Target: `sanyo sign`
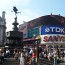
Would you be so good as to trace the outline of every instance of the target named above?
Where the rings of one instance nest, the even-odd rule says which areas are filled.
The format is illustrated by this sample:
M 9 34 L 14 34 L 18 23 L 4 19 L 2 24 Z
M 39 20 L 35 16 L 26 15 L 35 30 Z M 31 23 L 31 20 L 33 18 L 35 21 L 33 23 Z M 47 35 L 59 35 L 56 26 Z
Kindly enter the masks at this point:
M 41 43 L 54 43 L 52 44 L 57 43 L 65 43 L 65 35 L 60 35 L 54 34 L 51 34 L 47 35 L 41 35 Z
M 65 34 L 65 27 L 64 26 L 60 27 L 62 26 L 42 26 L 41 29 L 41 35 L 48 34 Z

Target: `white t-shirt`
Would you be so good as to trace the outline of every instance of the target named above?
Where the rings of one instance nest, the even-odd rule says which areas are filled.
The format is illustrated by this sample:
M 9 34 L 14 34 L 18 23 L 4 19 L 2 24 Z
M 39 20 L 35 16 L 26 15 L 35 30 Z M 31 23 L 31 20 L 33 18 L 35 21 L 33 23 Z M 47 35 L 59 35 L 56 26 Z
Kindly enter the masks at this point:
M 34 53 L 33 52 L 32 48 L 29 53 L 30 54 Z
M 11 52 L 8 50 L 6 50 L 6 54 L 9 53 Z

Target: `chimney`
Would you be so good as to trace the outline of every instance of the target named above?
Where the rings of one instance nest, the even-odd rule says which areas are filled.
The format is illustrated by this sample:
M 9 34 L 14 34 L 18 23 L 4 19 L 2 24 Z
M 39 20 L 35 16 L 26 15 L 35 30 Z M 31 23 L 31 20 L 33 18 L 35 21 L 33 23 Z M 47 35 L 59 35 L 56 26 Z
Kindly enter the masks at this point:
M 2 14 L 2 19 L 5 19 L 5 11 L 3 11 Z

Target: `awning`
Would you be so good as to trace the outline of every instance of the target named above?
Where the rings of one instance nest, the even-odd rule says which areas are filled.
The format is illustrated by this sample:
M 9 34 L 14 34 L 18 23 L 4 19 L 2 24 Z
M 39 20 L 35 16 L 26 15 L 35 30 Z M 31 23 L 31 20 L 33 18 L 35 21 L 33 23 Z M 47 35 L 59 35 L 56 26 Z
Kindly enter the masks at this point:
M 24 46 L 45 46 L 45 44 L 24 44 Z

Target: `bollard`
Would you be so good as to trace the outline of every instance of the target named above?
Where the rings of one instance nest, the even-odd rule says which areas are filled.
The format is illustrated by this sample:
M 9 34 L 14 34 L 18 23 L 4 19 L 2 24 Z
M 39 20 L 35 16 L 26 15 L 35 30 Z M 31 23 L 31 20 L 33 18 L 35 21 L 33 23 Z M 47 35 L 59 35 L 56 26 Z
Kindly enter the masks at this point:
M 57 65 L 57 57 L 54 53 L 54 65 Z

